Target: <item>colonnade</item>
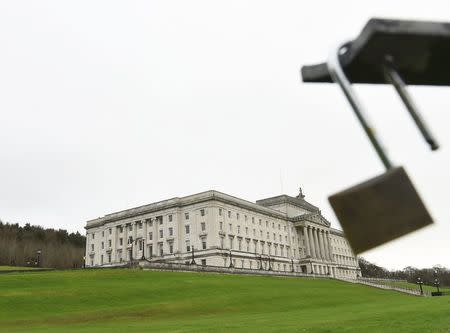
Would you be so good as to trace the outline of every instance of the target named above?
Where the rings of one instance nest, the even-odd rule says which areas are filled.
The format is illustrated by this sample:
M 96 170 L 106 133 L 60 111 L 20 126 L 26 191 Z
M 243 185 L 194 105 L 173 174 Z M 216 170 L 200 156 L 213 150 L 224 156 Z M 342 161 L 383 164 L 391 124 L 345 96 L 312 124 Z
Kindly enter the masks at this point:
M 303 229 L 303 234 L 305 239 L 306 255 L 313 258 L 325 260 L 332 261 L 332 254 L 330 238 L 329 232 L 328 230 L 313 226 L 305 226 Z

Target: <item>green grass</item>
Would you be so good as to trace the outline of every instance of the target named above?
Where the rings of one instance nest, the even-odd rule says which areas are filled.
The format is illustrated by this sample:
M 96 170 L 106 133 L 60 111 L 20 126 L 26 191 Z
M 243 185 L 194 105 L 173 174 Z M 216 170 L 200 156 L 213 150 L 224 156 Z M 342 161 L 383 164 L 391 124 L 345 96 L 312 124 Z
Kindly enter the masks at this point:
M 38 270 L 42 268 L 33 267 L 29 267 L 15 266 L 0 266 L 0 271 L 4 271 L 19 270 Z
M 423 298 L 340 281 L 298 278 L 286 278 L 190 273 L 178 273 L 117 269 L 110 270 L 52 271 L 48 272 L 14 273 L 0 276 L 0 332 L 66 332 L 70 333 L 97 332 L 215 332 L 395 332 L 450 332 L 450 297 L 437 297 Z

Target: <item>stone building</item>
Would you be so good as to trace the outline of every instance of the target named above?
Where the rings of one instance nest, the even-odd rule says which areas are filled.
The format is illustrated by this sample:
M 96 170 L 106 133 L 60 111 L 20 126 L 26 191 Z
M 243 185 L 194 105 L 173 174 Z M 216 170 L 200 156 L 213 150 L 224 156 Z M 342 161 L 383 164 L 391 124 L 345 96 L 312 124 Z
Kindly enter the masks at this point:
M 212 190 L 179 198 L 174 198 L 106 215 L 99 218 L 87 221 L 86 266 L 105 266 L 122 264 L 131 260 L 146 260 L 162 262 L 191 263 L 192 259 L 199 265 L 226 266 L 283 271 L 293 271 L 329 275 L 337 277 L 355 278 L 360 272 L 357 260 L 341 231 L 330 227 L 330 222 L 323 217 L 319 208 L 306 201 L 302 193 L 295 197 L 284 195 L 259 200 L 255 203 Z

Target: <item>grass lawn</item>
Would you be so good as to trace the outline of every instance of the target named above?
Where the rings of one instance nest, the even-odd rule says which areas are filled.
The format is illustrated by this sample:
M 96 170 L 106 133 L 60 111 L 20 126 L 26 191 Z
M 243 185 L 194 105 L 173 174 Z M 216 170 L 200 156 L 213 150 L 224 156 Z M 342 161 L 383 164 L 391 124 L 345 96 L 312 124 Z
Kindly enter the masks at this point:
M 4 271 L 19 270 L 38 270 L 42 268 L 35 267 L 31 267 L 13 266 L 0 266 L 0 271 Z
M 134 270 L 116 269 L 109 270 L 51 271 L 47 272 L 15 273 L 0 276 L 0 332 L 123 332 L 127 333 L 140 332 L 358 332 L 450 332 L 450 297 L 435 297 L 423 298 L 346 282 L 330 280 L 188 273 L 157 272 Z

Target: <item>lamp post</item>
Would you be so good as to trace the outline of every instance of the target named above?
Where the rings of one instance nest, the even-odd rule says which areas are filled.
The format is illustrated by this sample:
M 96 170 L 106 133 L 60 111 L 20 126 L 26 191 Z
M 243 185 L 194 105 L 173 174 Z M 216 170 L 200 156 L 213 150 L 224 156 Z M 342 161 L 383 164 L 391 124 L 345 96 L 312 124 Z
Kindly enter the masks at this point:
M 145 260 L 145 239 L 143 238 L 141 239 L 142 245 L 142 255 L 141 260 Z
M 41 249 L 38 249 L 37 252 L 37 261 L 36 263 L 37 267 L 40 267 L 40 257 L 42 252 Z
M 438 272 L 435 268 L 434 273 L 434 278 L 435 276 L 434 283 L 435 287 L 436 286 L 438 294 L 440 292 L 439 287 L 440 283 L 438 279 Z
M 232 259 L 232 252 L 230 248 L 229 253 L 230 261 L 229 268 L 233 268 L 234 267 Z
M 83 268 L 87 267 L 86 266 L 86 256 L 83 256 Z
M 439 292 L 440 294 L 440 290 L 439 287 L 440 283 L 438 279 L 435 279 L 434 284 L 436 286 L 438 294 Z
M 194 246 L 191 247 L 191 251 L 192 257 L 190 265 L 191 264 L 196 265 L 194 254 Z
M 417 279 L 417 282 L 416 282 L 419 286 L 420 290 L 420 294 L 423 295 L 423 286 L 422 288 L 423 282 L 419 276 Z

